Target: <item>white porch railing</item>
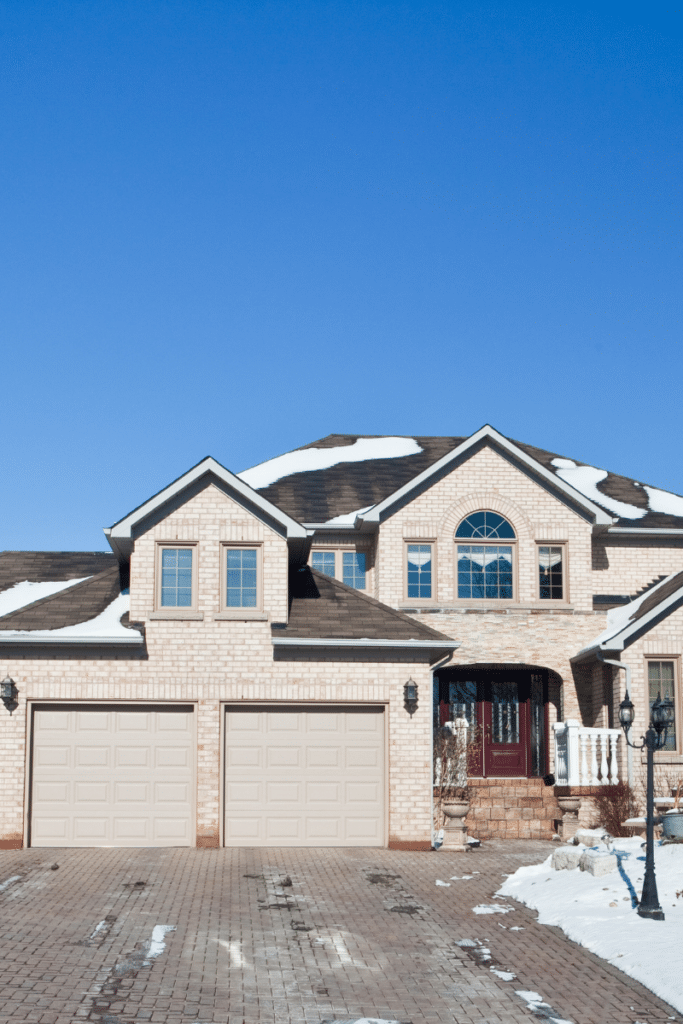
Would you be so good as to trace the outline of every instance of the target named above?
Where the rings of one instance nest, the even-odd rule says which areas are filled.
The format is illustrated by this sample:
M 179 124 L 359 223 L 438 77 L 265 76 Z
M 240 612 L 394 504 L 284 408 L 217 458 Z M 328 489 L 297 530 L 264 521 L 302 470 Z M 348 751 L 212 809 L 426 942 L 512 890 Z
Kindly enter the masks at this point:
M 583 727 L 577 720 L 570 719 L 565 722 L 553 723 L 555 742 L 555 775 L 557 785 L 584 786 L 618 784 L 617 747 L 620 734 L 620 729 Z

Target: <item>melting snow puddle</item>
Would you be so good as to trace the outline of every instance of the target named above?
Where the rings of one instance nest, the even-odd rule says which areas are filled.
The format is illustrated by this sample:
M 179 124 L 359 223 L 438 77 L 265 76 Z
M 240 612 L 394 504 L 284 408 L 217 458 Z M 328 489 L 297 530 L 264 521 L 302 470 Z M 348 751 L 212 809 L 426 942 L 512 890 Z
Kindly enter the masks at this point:
M 473 940 L 465 939 L 457 942 L 458 946 L 465 949 L 470 957 L 477 963 L 483 967 L 488 967 L 489 971 L 504 981 L 511 981 L 516 978 L 516 974 L 509 970 L 504 968 L 492 955 L 489 947 L 484 945 L 480 940 Z
M 2 883 L 0 883 L 0 892 L 4 891 L 11 885 L 15 882 L 20 880 L 22 876 L 18 875 L 16 876 L 12 876 Z
M 532 991 L 522 990 L 516 990 L 516 994 L 526 1003 L 528 1007 L 536 1016 L 549 1021 L 553 1024 L 572 1024 L 574 1023 L 556 1015 L 556 1011 L 547 1003 L 542 998 L 538 993 Z

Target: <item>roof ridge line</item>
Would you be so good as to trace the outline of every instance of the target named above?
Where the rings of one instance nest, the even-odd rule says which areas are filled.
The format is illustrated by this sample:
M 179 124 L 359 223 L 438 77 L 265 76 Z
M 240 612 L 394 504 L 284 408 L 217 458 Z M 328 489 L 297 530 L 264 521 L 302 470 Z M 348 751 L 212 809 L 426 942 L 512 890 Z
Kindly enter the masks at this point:
M 450 640 L 452 639 L 429 626 L 418 623 L 408 615 L 356 589 L 345 584 L 334 577 L 329 576 L 314 569 L 309 566 L 311 574 L 321 578 L 335 586 L 351 592 L 365 602 L 382 608 L 389 612 L 400 621 L 411 625 L 420 629 L 427 630 L 434 634 L 434 638 Z
M 22 613 L 30 609 L 47 604 L 61 597 L 66 594 L 71 594 L 91 584 L 96 580 L 109 574 L 119 573 L 119 564 L 94 574 L 69 587 L 66 587 L 61 590 L 15 609 L 0 618 L 0 625 L 5 620 L 19 613 Z

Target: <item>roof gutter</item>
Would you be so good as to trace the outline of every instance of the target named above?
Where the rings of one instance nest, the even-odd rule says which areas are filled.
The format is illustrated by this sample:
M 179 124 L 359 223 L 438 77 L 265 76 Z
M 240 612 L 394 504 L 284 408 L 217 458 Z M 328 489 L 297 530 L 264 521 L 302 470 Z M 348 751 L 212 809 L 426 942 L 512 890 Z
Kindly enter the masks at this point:
M 8 636 L 3 636 L 0 630 L 0 645 L 11 644 L 27 646 L 52 646 L 56 645 L 95 646 L 105 647 L 114 646 L 122 646 L 127 647 L 140 646 L 144 644 L 144 637 L 140 634 L 135 633 L 131 638 L 125 637 L 69 636 L 32 636 L 30 632 Z
M 424 650 L 444 650 L 453 651 L 461 646 L 461 642 L 457 641 L 421 640 L 397 640 L 362 638 L 319 638 L 271 637 L 272 646 L 291 647 L 322 647 L 355 648 L 409 649 Z
M 607 529 L 607 534 L 614 534 L 648 536 L 654 535 L 659 536 L 683 536 L 683 529 L 673 528 L 617 527 L 613 526 Z

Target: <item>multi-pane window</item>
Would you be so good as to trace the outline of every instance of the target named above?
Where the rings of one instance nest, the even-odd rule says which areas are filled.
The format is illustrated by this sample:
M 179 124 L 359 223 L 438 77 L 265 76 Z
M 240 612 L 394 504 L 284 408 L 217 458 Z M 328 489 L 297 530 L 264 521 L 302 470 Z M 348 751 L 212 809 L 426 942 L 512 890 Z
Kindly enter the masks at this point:
M 193 552 L 192 548 L 161 548 L 161 608 L 190 608 L 192 604 L 192 590 Z
M 320 572 L 333 577 L 335 576 L 335 551 L 313 551 L 311 557 L 311 564 L 312 568 Z
M 407 544 L 407 598 L 426 600 L 432 598 L 432 544 Z
M 648 691 L 650 712 L 655 701 L 659 695 L 662 700 L 669 700 L 675 707 L 675 666 L 673 661 L 648 661 Z M 677 751 L 675 719 L 667 731 L 667 737 L 662 749 L 668 751 Z
M 347 585 L 356 589 L 363 590 L 366 588 L 366 557 L 364 552 L 342 552 L 343 582 Z
M 541 599 L 563 600 L 563 552 L 561 546 L 539 546 L 538 550 L 539 580 L 539 595 Z
M 458 545 L 457 564 L 458 581 L 457 586 L 458 598 L 489 599 L 513 599 L 512 570 L 512 547 L 507 545 Z
M 258 561 L 258 553 L 256 548 L 239 548 L 227 547 L 226 552 L 226 607 L 231 608 L 257 608 L 258 604 Z
M 366 556 L 364 552 L 336 550 L 312 550 L 310 562 L 311 567 L 315 570 L 340 580 L 347 585 L 355 589 L 366 590 Z
M 459 599 L 500 599 L 513 600 L 513 548 L 511 544 L 484 543 L 480 544 L 457 544 L 457 594 Z M 455 535 L 458 539 L 464 538 L 493 540 L 508 539 L 514 540 L 516 535 L 510 523 L 498 514 L 490 511 L 481 511 L 470 514 L 458 526 Z

